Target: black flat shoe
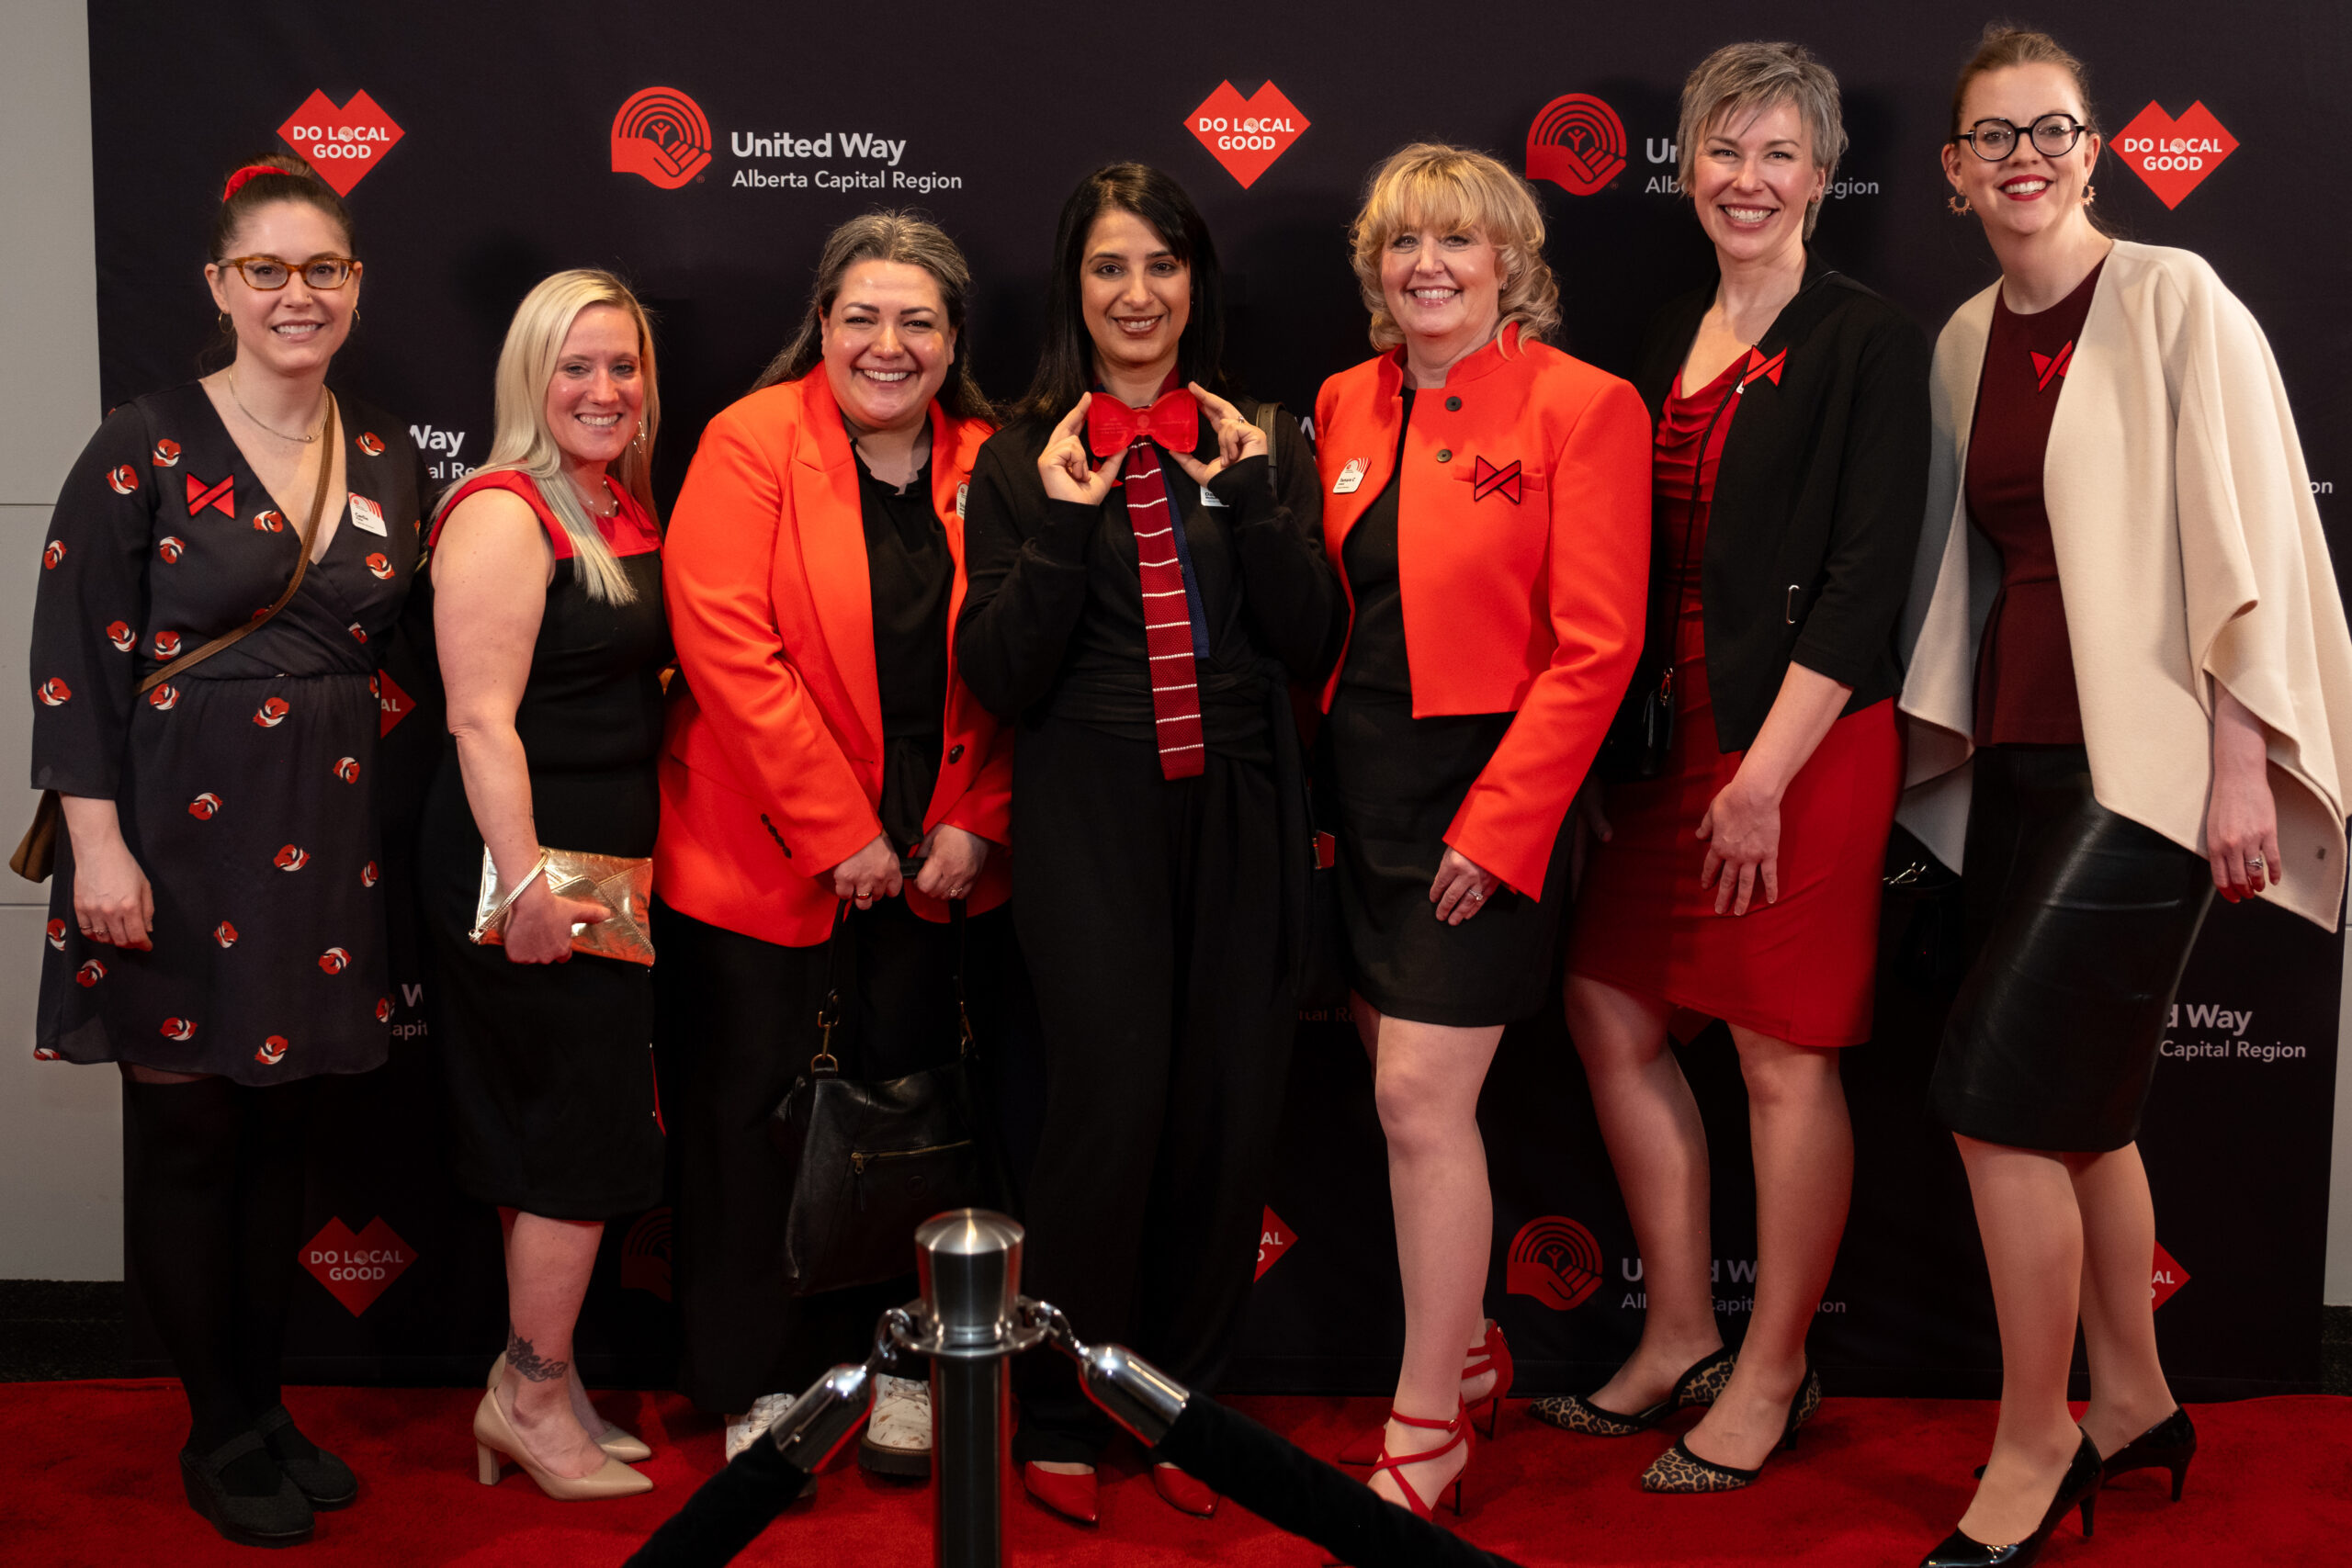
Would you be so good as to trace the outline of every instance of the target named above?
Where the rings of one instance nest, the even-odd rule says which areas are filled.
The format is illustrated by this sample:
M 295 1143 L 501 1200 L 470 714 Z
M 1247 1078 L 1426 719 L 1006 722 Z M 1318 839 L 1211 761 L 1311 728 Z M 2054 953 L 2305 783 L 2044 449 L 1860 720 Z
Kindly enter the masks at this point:
M 353 1472 L 335 1456 L 317 1447 L 298 1429 L 289 1412 L 281 1403 L 257 1419 L 254 1427 L 280 1469 L 304 1496 L 314 1511 L 330 1511 L 347 1507 L 356 1499 L 357 1485 Z
M 1627 1437 L 1648 1430 L 1679 1409 L 1711 1405 L 1728 1382 L 1736 1360 L 1735 1352 L 1725 1347 L 1699 1360 L 1682 1373 L 1667 1398 L 1645 1410 L 1630 1416 L 1606 1410 L 1582 1396 L 1567 1395 L 1536 1400 L 1531 1406 L 1531 1414 L 1539 1420 L 1573 1432 L 1598 1437 Z
M 2096 1444 L 2086 1435 L 2082 1438 L 2075 1456 L 2062 1478 L 2052 1502 L 2037 1529 L 2022 1541 L 1996 1546 L 1980 1542 L 1957 1529 L 1922 1560 L 1920 1568 L 2024 1568 L 2037 1561 L 2053 1530 L 2070 1510 L 2079 1506 L 2086 1538 L 2092 1534 L 2093 1510 L 2103 1472 Z
M 1761 1474 L 1761 1466 L 1745 1470 L 1717 1464 L 1696 1456 L 1679 1438 L 1671 1449 L 1653 1461 L 1641 1478 L 1642 1488 L 1646 1492 L 1686 1495 L 1724 1492 L 1746 1487 Z M 1820 1381 L 1807 1359 L 1798 1392 L 1792 1396 L 1781 1439 L 1775 1450 L 1792 1446 L 1800 1427 L 1816 1413 L 1822 1402 Z
M 2178 1408 L 2164 1421 L 2159 1423 L 2104 1461 L 2102 1484 L 2130 1472 L 2146 1469 L 2168 1469 L 2172 1477 L 2171 1501 L 2178 1502 L 2183 1495 L 2186 1473 L 2199 1445 L 2196 1431 L 2184 1407 Z
M 179 1462 L 187 1496 L 191 1507 L 209 1521 L 224 1540 L 258 1548 L 296 1545 L 311 1539 L 314 1526 L 312 1506 L 291 1480 L 276 1468 L 260 1434 L 248 1428 L 206 1456 L 182 1450 Z M 244 1493 L 263 1465 L 277 1478 L 276 1490 L 255 1495 Z

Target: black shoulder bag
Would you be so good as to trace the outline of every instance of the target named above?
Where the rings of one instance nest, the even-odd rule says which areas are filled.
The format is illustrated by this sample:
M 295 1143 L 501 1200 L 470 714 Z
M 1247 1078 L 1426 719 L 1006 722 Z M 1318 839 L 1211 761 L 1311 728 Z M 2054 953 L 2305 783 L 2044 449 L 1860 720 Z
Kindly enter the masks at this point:
M 784 1271 L 790 1294 L 802 1296 L 895 1279 L 913 1269 L 912 1234 L 921 1224 L 942 1212 L 985 1201 L 988 1171 L 973 1078 L 977 1053 L 965 998 L 965 903 L 950 904 L 950 921 L 956 937 L 957 1057 L 954 1063 L 889 1080 L 861 1083 L 842 1077 L 831 1043 L 841 1022 L 848 901 L 839 904 L 829 942 L 829 990 L 818 1015 L 819 1046 L 807 1068 L 770 1115 L 769 1134 L 793 1174 L 784 1242 Z

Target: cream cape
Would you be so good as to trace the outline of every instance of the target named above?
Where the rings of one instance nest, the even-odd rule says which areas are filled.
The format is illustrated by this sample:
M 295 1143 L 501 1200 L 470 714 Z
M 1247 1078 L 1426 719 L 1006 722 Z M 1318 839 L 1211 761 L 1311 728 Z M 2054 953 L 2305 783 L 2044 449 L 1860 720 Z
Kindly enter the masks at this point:
M 2346 840 L 2343 782 L 2352 771 L 2352 643 L 2286 394 L 2261 328 L 2202 259 L 2183 250 L 2118 242 L 2108 258 L 2068 368 L 2049 439 L 2043 477 L 2095 793 L 2100 804 L 2200 854 L 2211 772 L 2212 684 L 2223 684 L 2267 728 L 2284 881 L 2262 896 L 2332 931 L 2343 907 Z M 1909 717 L 1906 791 L 1897 818 L 1948 865 L 1960 869 L 1968 808 L 1977 645 L 2000 581 L 1997 553 L 1968 522 L 1962 479 L 1997 281 L 1956 311 L 1938 341 L 1930 389 L 1935 434 L 1928 516 L 1903 635 L 1911 653 L 1900 709 Z

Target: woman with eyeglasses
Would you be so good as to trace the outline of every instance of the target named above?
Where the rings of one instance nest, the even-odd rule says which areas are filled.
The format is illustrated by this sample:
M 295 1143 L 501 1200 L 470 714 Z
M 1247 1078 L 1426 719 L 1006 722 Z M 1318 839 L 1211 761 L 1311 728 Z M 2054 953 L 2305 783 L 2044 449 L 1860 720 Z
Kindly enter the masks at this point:
M 386 1061 L 391 1011 L 376 810 L 377 656 L 411 586 L 424 473 L 404 423 L 323 385 L 357 314 L 361 274 L 351 220 L 338 196 L 299 158 L 271 154 L 234 171 L 215 210 L 205 276 L 232 357 L 219 372 L 120 404 L 93 437 L 60 495 L 35 584 L 32 782 L 62 805 L 36 1032 L 38 1058 L 118 1065 L 123 1080 L 125 1244 L 144 1303 L 191 1406 L 179 1467 L 189 1503 L 230 1540 L 276 1547 L 308 1538 L 314 1512 L 354 1501 L 352 1472 L 299 1431 L 280 1395 L 278 1360 L 303 1222 L 305 1132 L 320 1076 L 366 1072 Z
M 1963 878 L 1972 962 L 1946 1026 L 1931 1097 L 1967 1168 L 1998 1317 L 2005 1382 L 1991 1457 L 1959 1528 L 1924 1560 L 1928 1568 L 2033 1562 L 2063 1517 L 2079 1506 L 2086 1533 L 2101 1481 L 2144 1467 L 2169 1470 L 2177 1498 L 2198 1438 L 2159 1364 L 2148 1281 L 2155 1224 L 2136 1138 L 2172 997 L 2211 897 L 2262 897 L 2333 930 L 2344 898 L 2345 777 L 2352 766 L 2352 649 L 2290 413 L 2262 329 L 2203 260 L 2188 252 L 2112 240 L 2092 218 L 2092 179 L 2101 145 L 2080 62 L 2043 33 L 1994 27 L 1960 73 L 1943 164 L 1956 212 L 1979 218 L 2002 276 L 1955 313 L 1938 341 L 1930 391 L 1939 442 L 1918 582 L 1929 581 L 1901 705 L 1911 721 L 1905 824 Z M 2078 1426 L 2066 1401 L 2077 1324 L 2086 1349 L 2091 1397 Z

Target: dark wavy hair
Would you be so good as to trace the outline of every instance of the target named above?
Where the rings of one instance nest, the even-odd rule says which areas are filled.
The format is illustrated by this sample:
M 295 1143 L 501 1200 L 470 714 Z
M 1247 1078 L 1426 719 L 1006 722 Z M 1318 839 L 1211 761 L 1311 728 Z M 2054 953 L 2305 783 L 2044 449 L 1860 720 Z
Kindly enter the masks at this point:
M 804 378 L 822 363 L 822 328 L 850 268 L 862 261 L 879 260 L 914 265 L 929 272 L 937 286 L 947 321 L 956 339 L 952 367 L 937 397 L 948 414 L 963 419 L 993 419 L 995 411 L 974 378 L 966 328 L 971 277 L 968 263 L 952 239 L 935 223 L 916 211 L 876 211 L 849 220 L 831 233 L 820 254 L 808 304 L 797 335 L 768 365 L 753 385 L 752 390 Z
M 1080 281 L 1091 226 L 1105 209 L 1127 211 L 1144 221 L 1190 270 L 1192 297 L 1188 321 L 1179 340 L 1177 370 L 1180 382 L 1194 381 L 1223 397 L 1233 390 L 1222 367 L 1226 310 L 1221 270 L 1208 229 L 1189 195 L 1172 177 L 1151 166 L 1131 162 L 1104 165 L 1085 176 L 1066 202 L 1059 218 L 1047 290 L 1043 351 L 1031 386 L 1015 412 L 1057 421 L 1096 382 L 1093 343 L 1083 318 Z

